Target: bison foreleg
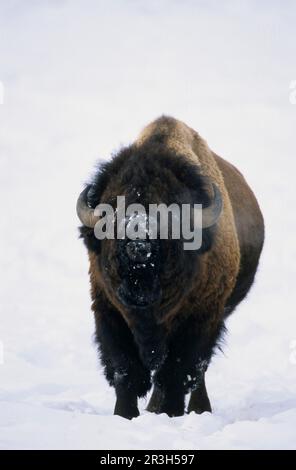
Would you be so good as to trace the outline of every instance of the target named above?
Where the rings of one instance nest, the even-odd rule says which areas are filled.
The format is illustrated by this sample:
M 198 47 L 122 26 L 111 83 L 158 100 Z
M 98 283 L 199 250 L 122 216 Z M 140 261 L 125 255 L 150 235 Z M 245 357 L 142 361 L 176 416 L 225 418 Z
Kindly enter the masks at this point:
M 99 346 L 101 361 L 104 367 L 105 374 L 109 384 L 115 388 L 116 396 L 116 402 L 114 414 L 119 415 L 125 418 L 131 419 L 139 415 L 137 404 L 137 398 L 145 396 L 151 386 L 150 371 L 144 366 L 140 360 L 137 348 L 132 334 L 124 320 L 119 313 L 111 310 L 96 316 L 96 338 Z
M 130 389 L 127 383 L 123 382 L 115 385 L 116 395 L 116 402 L 114 410 L 114 415 L 118 415 L 125 418 L 130 419 L 134 418 L 139 416 L 139 412 L 137 402 L 137 395 L 135 389 Z

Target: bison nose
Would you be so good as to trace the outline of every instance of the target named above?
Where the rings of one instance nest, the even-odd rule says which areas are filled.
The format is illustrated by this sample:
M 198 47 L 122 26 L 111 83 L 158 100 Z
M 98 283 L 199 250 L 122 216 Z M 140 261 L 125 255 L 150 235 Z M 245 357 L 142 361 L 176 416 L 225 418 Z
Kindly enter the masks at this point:
M 143 263 L 147 261 L 150 257 L 152 253 L 152 249 L 151 244 L 149 241 L 143 240 L 135 240 L 133 241 L 129 241 L 126 246 L 126 250 L 127 254 L 131 261 L 138 263 Z

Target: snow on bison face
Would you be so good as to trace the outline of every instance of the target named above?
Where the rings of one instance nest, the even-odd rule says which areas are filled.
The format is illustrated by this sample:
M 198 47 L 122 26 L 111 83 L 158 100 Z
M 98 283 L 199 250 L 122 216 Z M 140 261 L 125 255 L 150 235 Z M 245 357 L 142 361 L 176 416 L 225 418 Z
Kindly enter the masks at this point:
M 107 294 L 112 303 L 125 310 L 136 310 L 152 309 L 166 313 L 172 305 L 177 305 L 190 289 L 198 268 L 198 258 L 195 252 L 183 250 L 183 244 L 181 240 L 171 240 L 151 239 L 150 238 L 131 240 L 127 238 L 120 240 L 102 240 L 100 253 L 97 257 L 97 268 L 100 272 L 102 281 Z

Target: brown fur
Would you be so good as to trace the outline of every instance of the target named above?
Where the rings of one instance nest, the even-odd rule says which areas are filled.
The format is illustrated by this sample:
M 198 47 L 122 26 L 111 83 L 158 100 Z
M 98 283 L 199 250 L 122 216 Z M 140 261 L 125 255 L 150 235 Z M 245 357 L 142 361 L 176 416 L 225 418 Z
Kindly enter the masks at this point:
M 202 272 L 197 276 L 195 287 L 191 294 L 182 305 L 178 305 L 166 315 L 165 320 L 169 325 L 174 319 L 181 308 L 186 313 L 193 312 L 197 315 L 201 313 L 206 314 L 208 307 L 213 312 L 213 305 L 216 305 L 216 316 L 212 318 L 213 326 L 222 319 L 225 303 L 234 288 L 240 265 L 240 248 L 238 240 L 232 207 L 228 191 L 225 185 L 223 175 L 218 165 L 215 157 L 205 142 L 198 134 L 183 123 L 172 118 L 162 117 L 145 128 L 136 141 L 136 145 L 140 146 L 152 139 L 158 134 L 166 136 L 166 146 L 171 150 L 182 155 L 200 168 L 201 174 L 210 178 L 219 188 L 223 198 L 223 211 L 218 223 L 214 245 L 211 250 L 203 255 Z M 244 181 L 245 191 L 250 190 Z M 241 185 L 242 181 L 237 181 Z

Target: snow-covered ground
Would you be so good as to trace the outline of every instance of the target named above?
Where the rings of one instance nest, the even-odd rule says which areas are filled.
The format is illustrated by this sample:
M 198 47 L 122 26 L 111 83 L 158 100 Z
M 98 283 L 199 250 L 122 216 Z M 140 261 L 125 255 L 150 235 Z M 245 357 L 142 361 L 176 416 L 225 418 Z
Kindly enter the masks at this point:
M 295 143 L 296 109 L 289 83 L 296 79 L 295 50 L 296 5 L 294 1 L 150 1 L 70 1 L 0 0 L 0 79 L 4 87 L 4 103 L 0 105 L 0 198 L 1 202 L 0 359 L 0 448 L 135 449 L 199 449 L 296 448 L 296 395 L 295 228 Z M 165 415 L 157 416 L 145 412 L 145 400 L 141 401 L 142 416 L 130 422 L 113 415 L 114 393 L 103 377 L 92 339 L 94 326 L 90 307 L 87 258 L 84 247 L 77 237 L 76 198 L 95 161 L 108 158 L 111 151 L 133 140 L 144 125 L 164 112 L 183 120 L 201 133 L 212 148 L 240 168 L 257 195 L 266 219 L 266 244 L 255 286 L 248 298 L 229 320 L 224 352 L 216 356 L 209 370 L 207 380 L 214 414 L 192 415 L 171 419 Z

